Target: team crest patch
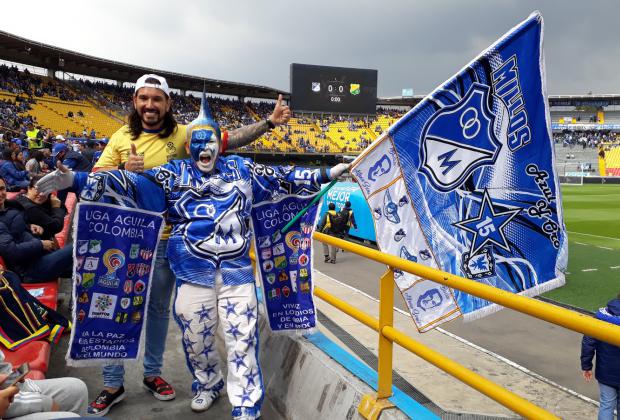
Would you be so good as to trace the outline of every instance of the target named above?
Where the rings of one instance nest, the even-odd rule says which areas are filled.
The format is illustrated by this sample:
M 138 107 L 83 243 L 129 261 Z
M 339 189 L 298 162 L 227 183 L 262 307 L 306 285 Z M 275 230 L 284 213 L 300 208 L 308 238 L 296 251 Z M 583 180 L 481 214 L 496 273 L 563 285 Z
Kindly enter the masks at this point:
M 461 185 L 474 170 L 482 166 L 493 164 L 500 150 L 501 145 L 494 132 L 493 128 L 494 116 L 488 106 L 490 87 L 474 82 L 466 95 L 456 104 L 447 106 L 436 112 L 427 122 L 422 133 L 420 170 L 426 177 L 432 186 L 439 191 L 450 191 Z
M 271 245 L 271 241 L 269 236 L 259 236 L 258 239 L 258 246 L 259 248 L 263 248 L 270 247 Z
M 152 257 L 154 252 L 150 249 L 142 249 L 139 251 L 140 257 L 144 260 L 150 260 Z
M 77 253 L 81 255 L 86 253 L 88 251 L 88 247 L 89 241 L 87 240 L 78 240 L 77 243 Z
M 86 182 L 86 184 L 81 193 L 81 197 L 88 201 L 98 201 L 101 197 L 103 195 L 105 183 L 105 176 L 93 174 L 94 175 L 89 176 Z
M 88 252 L 92 254 L 95 254 L 100 252 L 101 250 L 101 240 L 90 240 L 89 243 L 88 248 Z
M 271 248 L 266 248 L 268 249 L 262 249 L 261 252 L 261 256 L 263 260 L 269 259 L 272 257 L 272 253 Z
M 462 254 L 462 268 L 465 275 L 469 278 L 476 279 L 493 276 L 495 275 L 495 262 L 491 247 L 485 247 L 476 254 L 470 257 L 469 251 Z

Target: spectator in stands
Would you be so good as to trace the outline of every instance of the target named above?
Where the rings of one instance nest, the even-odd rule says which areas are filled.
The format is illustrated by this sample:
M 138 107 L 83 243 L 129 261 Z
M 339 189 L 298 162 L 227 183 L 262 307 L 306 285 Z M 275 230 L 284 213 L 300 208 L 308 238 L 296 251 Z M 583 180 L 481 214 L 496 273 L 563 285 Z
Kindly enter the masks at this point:
M 95 141 L 90 139 L 89 140 L 81 142 L 80 144 L 81 148 L 80 149 L 80 153 L 86 158 L 88 162 L 93 162 L 93 157 L 96 150 L 95 149 Z
M 25 379 L 20 385 L 11 387 L 7 390 L 0 391 L 0 418 L 6 419 L 41 420 L 76 418 L 85 413 L 86 405 L 88 398 L 88 390 L 85 383 L 79 379 L 70 377 L 38 380 Z M 14 367 L 5 360 L 4 352 L 0 351 L 0 373 L 3 377 L 2 380 L 6 379 L 6 375 L 10 374 Z
M 27 283 L 53 281 L 60 277 L 71 277 L 72 271 L 72 245 L 68 245 L 59 250 L 55 241 L 44 239 L 39 239 L 43 232 L 42 226 L 34 225 L 28 225 L 25 220 L 25 214 L 22 206 L 16 201 L 6 199 L 6 182 L 0 177 L 0 255 L 4 259 L 8 269 L 19 275 L 23 282 Z
M 14 385 L 0 390 L 0 418 L 5 418 L 7 412 L 10 406 L 14 401 L 14 396 L 19 392 L 19 388 Z M 0 383 L 4 382 L 8 376 L 8 374 L 0 374 Z
M 22 148 L 23 146 L 23 141 L 19 138 L 17 138 L 12 140 L 11 145 L 12 150 L 16 152 L 15 153 L 19 152 Z
M 61 161 L 65 166 L 74 171 L 81 172 L 90 172 L 92 168 L 92 163 L 86 159 L 83 155 L 78 152 L 73 151 L 68 149 L 67 145 L 62 143 L 57 143 L 53 149 L 52 156 L 55 161 Z
M 78 139 L 73 139 L 72 141 L 67 144 L 67 145 L 69 149 L 79 153 L 80 149 L 80 140 Z
M 43 131 L 42 148 L 49 148 L 53 147 L 54 139 L 54 135 L 52 131 L 53 130 L 47 129 Z
M 596 356 L 596 364 L 595 377 L 599 384 L 600 396 L 600 402 L 598 420 L 614 420 L 614 408 L 620 415 L 620 347 L 615 346 L 588 336 L 584 336 L 582 340 L 581 357 L 581 367 L 585 381 L 589 383 L 592 379 L 593 358 Z M 616 325 L 620 325 L 620 294 L 615 298 L 608 302 L 606 307 L 601 308 L 596 314 L 596 318 Z
M 40 150 L 36 150 L 32 152 L 31 157 L 26 164 L 25 168 L 31 176 L 39 174 L 43 172 L 42 166 L 44 157 L 42 150 L 46 149 L 42 149 Z
M 54 240 L 57 233 L 61 232 L 64 226 L 64 219 L 67 212 L 65 208 L 61 205 L 61 201 L 54 195 L 50 194 L 48 195 L 40 194 L 35 186 L 37 181 L 42 177 L 38 176 L 31 179 L 27 192 L 22 194 L 17 197 L 17 202 L 24 208 L 25 219 L 26 223 L 40 226 L 44 230 L 40 237 L 42 239 Z
M 51 154 L 51 149 L 47 148 L 41 149 L 41 153 L 42 152 L 44 157 L 42 162 L 41 163 L 41 167 L 43 171 L 47 171 L 52 170 L 55 168 Z
M 27 123 L 27 129 L 26 134 L 28 142 L 28 149 L 38 149 L 42 147 L 41 141 L 41 137 L 39 136 L 40 130 L 34 127 L 33 123 Z
M 16 154 L 14 162 L 15 166 L 18 171 L 26 171 L 24 156 L 24 151 L 20 149 L 16 152 Z
M 8 149 L 3 152 L 3 159 L 0 163 L 0 175 L 5 181 L 7 185 L 8 191 L 18 191 L 27 187 L 29 183 L 28 174 L 26 170 L 21 171 L 16 168 L 15 161 L 17 154 L 15 149 Z
M 104 138 L 103 140 L 100 140 L 95 143 L 95 146 L 92 159 L 93 165 L 99 160 L 107 143 L 107 139 Z

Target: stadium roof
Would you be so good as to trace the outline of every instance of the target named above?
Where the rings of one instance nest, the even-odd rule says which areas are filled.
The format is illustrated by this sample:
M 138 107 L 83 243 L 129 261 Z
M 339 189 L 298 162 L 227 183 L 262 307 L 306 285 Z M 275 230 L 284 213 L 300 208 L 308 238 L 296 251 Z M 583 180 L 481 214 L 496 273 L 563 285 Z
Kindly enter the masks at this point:
M 172 88 L 188 91 L 202 91 L 205 83 L 208 93 L 256 98 L 275 99 L 281 92 L 288 100 L 290 96 L 288 92 L 265 86 L 242 83 L 206 78 L 139 66 L 96 57 L 45 44 L 0 31 L 0 58 L 12 62 L 81 75 L 132 83 L 145 73 L 156 73 L 165 77 Z M 589 95 L 549 95 L 550 105 L 581 105 L 588 103 L 597 106 L 604 106 L 610 104 L 620 104 L 620 94 L 604 95 Z M 406 106 L 413 107 L 422 100 L 423 96 L 419 95 L 412 97 L 389 97 L 377 99 L 377 105 L 386 106 Z
M 52 46 L 20 37 L 0 30 L 0 58 L 17 63 L 82 75 L 125 82 L 134 82 L 145 73 L 156 73 L 165 77 L 172 88 L 189 91 L 202 91 L 204 82 L 209 93 L 259 98 L 276 99 L 279 93 L 286 94 L 288 93 L 270 87 L 212 79 L 138 66 L 100 58 Z

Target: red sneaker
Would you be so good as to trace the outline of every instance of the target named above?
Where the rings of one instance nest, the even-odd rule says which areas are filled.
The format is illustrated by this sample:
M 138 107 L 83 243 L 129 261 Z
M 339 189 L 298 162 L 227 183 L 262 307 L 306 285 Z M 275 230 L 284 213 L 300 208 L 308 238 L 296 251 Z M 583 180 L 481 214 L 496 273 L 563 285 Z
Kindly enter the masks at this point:
M 123 400 L 125 395 L 125 391 L 123 386 L 122 386 L 113 394 L 105 390 L 102 391 L 95 400 L 90 403 L 87 410 L 88 415 L 98 417 L 105 416 L 109 411 L 112 406 Z
M 145 377 L 143 382 L 143 386 L 152 393 L 155 398 L 161 401 L 166 401 L 173 400 L 176 396 L 175 392 L 171 385 L 162 378 L 160 376 L 156 376 L 153 381 L 147 381 Z

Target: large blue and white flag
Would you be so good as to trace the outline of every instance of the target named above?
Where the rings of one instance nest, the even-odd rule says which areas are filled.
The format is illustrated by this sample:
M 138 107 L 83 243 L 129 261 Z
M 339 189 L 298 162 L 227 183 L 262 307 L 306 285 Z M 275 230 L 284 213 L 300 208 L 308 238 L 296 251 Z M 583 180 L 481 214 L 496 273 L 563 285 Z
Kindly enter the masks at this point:
M 567 239 L 563 220 L 559 186 L 553 165 L 554 159 L 545 82 L 542 15 L 535 12 L 425 98 L 383 134 L 353 163 L 352 172 L 370 205 L 375 221 L 378 244 L 382 251 L 519 294 L 535 295 L 563 285 L 567 258 Z M 474 319 L 500 309 L 494 304 L 407 273 L 396 272 L 396 280 L 419 330 L 426 331 L 462 314 L 468 319 Z

